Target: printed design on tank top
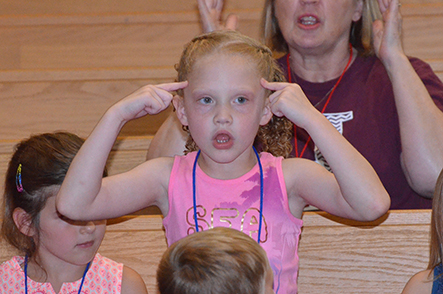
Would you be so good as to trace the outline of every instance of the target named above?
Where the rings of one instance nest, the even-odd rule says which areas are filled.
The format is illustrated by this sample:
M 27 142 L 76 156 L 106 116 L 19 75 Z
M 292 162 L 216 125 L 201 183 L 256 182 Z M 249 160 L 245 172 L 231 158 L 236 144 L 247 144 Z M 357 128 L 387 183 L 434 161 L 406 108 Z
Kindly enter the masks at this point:
M 198 197 L 196 206 L 199 231 L 207 230 L 216 227 L 227 227 L 239 230 L 247 234 L 255 240 L 257 240 L 260 221 L 260 212 L 259 208 L 260 202 L 260 174 L 257 172 L 245 181 L 253 184 L 251 188 L 242 192 L 237 201 L 233 202 L 221 202 L 219 207 L 215 207 L 211 210 L 209 210 L 201 204 L 199 204 Z M 192 205 L 186 210 L 187 236 L 196 232 L 194 217 L 194 209 Z M 268 228 L 264 212 L 263 217 L 262 230 L 260 240 L 261 243 L 265 243 L 268 239 Z M 264 182 L 267 183 L 266 179 L 270 173 L 276 173 L 275 168 L 268 168 L 264 173 Z M 263 210 L 266 212 L 266 208 Z
M 343 135 L 344 122 L 345 122 L 349 121 L 353 119 L 353 111 L 346 111 L 348 112 L 332 113 L 324 113 L 324 115 L 331 123 L 337 130 L 339 133 Z M 331 172 L 331 169 L 329 165 L 326 160 L 317 147 L 316 145 L 314 148 L 315 160 L 315 162 L 319 163 L 321 165 Z
M 216 227 L 223 227 L 234 228 L 238 227 L 233 223 L 240 221 L 240 228 L 239 230 L 247 234 L 253 239 L 257 239 L 260 213 L 259 209 L 251 207 L 242 213 L 236 208 L 214 208 L 209 214 L 207 211 L 202 205 L 197 205 L 197 214 L 199 227 L 199 231 L 207 230 Z M 186 220 L 188 225 L 187 236 L 196 232 L 195 227 L 193 206 L 191 206 L 186 213 Z M 263 214 L 262 235 L 259 242 L 264 243 L 268 240 L 268 230 L 265 216 Z M 210 222 L 206 221 L 208 217 L 210 217 Z

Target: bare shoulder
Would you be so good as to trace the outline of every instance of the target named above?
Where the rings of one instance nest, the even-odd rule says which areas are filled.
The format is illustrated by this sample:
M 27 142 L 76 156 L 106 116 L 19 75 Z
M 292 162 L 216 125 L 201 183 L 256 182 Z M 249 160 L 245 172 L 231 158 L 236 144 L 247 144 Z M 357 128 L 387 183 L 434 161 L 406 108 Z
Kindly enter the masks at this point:
M 402 294 L 430 294 L 432 290 L 433 281 L 432 280 L 432 276 L 429 275 L 432 274 L 431 270 L 425 270 L 420 272 L 419 272 L 410 278 L 403 291 Z
M 148 292 L 145 284 L 143 280 L 139 274 L 134 270 L 129 267 L 125 266 L 123 267 L 122 282 L 121 293 L 123 294 L 138 293 L 143 294 L 147 294 Z

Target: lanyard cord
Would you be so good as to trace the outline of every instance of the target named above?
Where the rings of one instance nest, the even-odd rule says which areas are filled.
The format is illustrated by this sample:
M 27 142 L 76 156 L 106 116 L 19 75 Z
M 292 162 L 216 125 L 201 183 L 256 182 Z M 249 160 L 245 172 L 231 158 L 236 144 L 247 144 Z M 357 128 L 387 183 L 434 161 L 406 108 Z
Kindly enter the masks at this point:
M 26 255 L 25 258 L 24 270 L 25 286 L 25 293 L 28 294 L 27 276 L 28 259 L 28 255 Z M 81 290 L 86 276 L 88 270 L 90 266 L 91 262 L 90 261 L 87 265 L 82 277 L 82 278 L 79 290 L 78 289 L 78 294 L 81 294 Z
M 333 94 L 340 83 L 345 73 L 349 67 L 351 63 L 353 56 L 352 44 L 349 44 L 350 52 L 350 57 L 347 64 L 339 78 L 329 93 L 328 99 L 326 100 L 325 104 L 322 109 L 321 112 L 323 114 L 330 101 Z M 298 157 L 302 157 L 311 139 L 310 135 L 304 146 L 299 156 L 299 153 L 298 155 L 297 133 L 297 128 L 295 124 L 294 125 L 294 136 L 295 156 Z M 290 65 L 290 54 L 288 53 L 286 60 L 287 61 L 288 81 L 290 83 L 292 83 L 292 75 Z
M 259 224 L 258 237 L 257 242 L 260 243 L 260 239 L 262 226 L 263 212 L 263 193 L 264 195 L 263 184 L 264 181 L 263 176 L 263 170 L 260 158 L 258 153 L 254 146 L 253 149 L 257 158 L 258 163 L 260 172 L 260 212 L 259 210 L 260 217 Z M 199 229 L 197 217 L 196 192 L 196 172 L 197 162 L 201 152 L 200 149 L 197 153 L 194 163 L 193 168 L 193 172 L 192 176 L 193 182 L 193 198 L 194 214 L 194 218 L 196 230 L 196 232 L 199 232 Z

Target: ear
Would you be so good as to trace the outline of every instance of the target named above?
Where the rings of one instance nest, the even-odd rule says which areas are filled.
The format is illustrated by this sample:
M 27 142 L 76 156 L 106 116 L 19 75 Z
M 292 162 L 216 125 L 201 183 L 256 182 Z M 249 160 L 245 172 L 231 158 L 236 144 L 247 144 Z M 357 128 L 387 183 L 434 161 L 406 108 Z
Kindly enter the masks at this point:
M 30 215 L 25 211 L 21 208 L 15 208 L 13 212 L 13 218 L 14 222 L 21 233 L 25 235 L 30 237 L 34 236 L 35 232 L 35 228 L 33 227 Z
M 363 10 L 363 6 L 364 4 L 363 0 L 357 0 L 356 7 L 356 8 L 353 15 L 352 19 L 355 23 L 356 22 L 362 17 Z
M 260 121 L 260 125 L 262 126 L 267 124 L 270 120 L 272 118 L 273 114 L 271 110 L 270 102 L 268 98 L 267 98 L 265 102 L 265 105 L 262 111 L 262 116 Z
M 184 101 L 183 97 L 179 96 L 180 95 L 175 95 L 173 98 L 173 104 L 176 111 L 176 114 L 178 118 L 182 125 L 186 126 L 188 125 L 188 121 L 186 113 L 184 107 Z

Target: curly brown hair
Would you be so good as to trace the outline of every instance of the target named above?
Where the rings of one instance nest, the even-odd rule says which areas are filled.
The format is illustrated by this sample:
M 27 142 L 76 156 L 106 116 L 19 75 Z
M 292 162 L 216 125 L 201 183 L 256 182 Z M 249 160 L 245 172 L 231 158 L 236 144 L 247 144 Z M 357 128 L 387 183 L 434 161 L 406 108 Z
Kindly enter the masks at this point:
M 175 67 L 178 73 L 177 81 L 185 81 L 192 70 L 193 66 L 197 60 L 203 56 L 216 52 L 240 54 L 253 60 L 257 66 L 257 69 L 263 78 L 271 82 L 284 82 L 285 78 L 280 68 L 272 55 L 271 50 L 259 42 L 236 31 L 216 31 L 210 33 L 199 35 L 186 45 L 181 57 L 180 61 Z M 291 139 L 293 135 L 293 123 L 284 117 L 278 117 L 274 115 L 268 124 L 260 127 L 256 137 L 254 145 L 261 151 L 269 152 L 275 156 L 279 156 L 288 157 L 292 150 Z M 185 154 L 199 149 L 190 134 L 186 144 Z M 178 91 L 178 95 L 183 96 L 183 91 Z M 188 129 L 185 125 L 183 129 L 189 133 Z

